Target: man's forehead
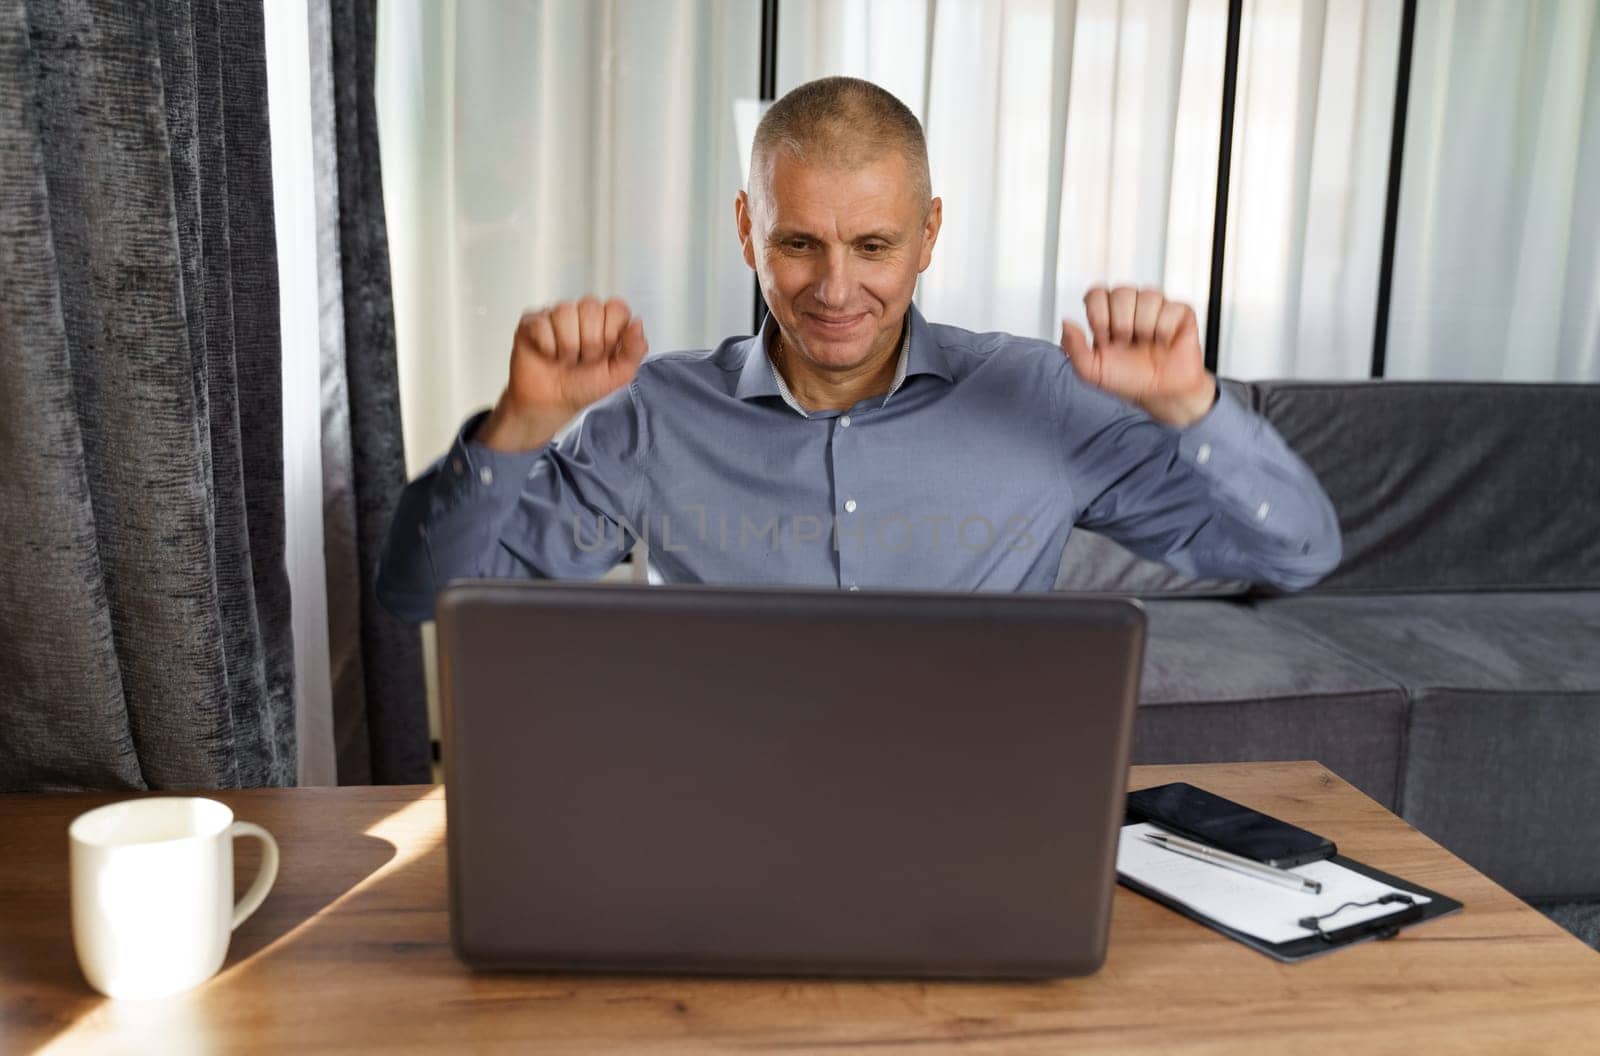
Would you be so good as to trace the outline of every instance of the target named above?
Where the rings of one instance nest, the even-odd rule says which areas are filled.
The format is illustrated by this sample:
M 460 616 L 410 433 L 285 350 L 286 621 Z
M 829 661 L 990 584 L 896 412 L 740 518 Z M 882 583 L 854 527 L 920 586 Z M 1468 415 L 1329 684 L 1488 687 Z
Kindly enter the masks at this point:
M 775 157 L 766 182 L 767 204 L 774 229 L 824 227 L 848 236 L 880 230 L 893 231 L 918 223 L 924 204 L 917 201 L 917 187 L 903 158 L 892 152 L 862 165 L 848 167 L 813 163 L 787 156 Z

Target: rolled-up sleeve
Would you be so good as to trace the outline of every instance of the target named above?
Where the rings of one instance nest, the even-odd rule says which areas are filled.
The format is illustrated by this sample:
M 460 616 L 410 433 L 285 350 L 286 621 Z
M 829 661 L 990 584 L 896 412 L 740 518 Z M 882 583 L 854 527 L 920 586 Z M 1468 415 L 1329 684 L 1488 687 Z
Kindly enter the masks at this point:
M 404 488 L 380 558 L 377 585 L 379 602 L 401 618 L 416 621 L 431 619 L 437 591 L 453 579 L 508 578 L 594 579 L 616 565 L 627 551 L 641 519 L 642 463 L 648 442 L 636 388 L 631 384 L 592 406 L 565 436 L 530 452 L 504 453 L 470 441 L 487 412 L 476 414 L 462 426 L 448 452 Z
M 1338 521 L 1331 502 L 1312 472 L 1265 419 L 1249 411 L 1223 390 L 1205 417 L 1182 430 L 1167 427 L 1120 400 L 1075 379 L 1067 391 L 1063 422 L 1069 478 L 1078 507 L 1077 523 L 1114 539 L 1141 556 L 1159 561 L 1188 576 L 1247 580 L 1285 590 L 1303 590 L 1336 568 L 1343 554 Z

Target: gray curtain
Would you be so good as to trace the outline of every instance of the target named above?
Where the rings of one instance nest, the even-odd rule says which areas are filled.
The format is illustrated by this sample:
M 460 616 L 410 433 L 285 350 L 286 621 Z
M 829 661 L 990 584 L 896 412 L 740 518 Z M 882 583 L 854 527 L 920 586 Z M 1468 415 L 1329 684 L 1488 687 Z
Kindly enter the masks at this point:
M 337 776 L 340 784 L 430 782 L 431 756 L 419 630 L 394 618 L 377 603 L 374 588 L 377 558 L 406 477 L 399 400 L 394 321 L 375 104 L 376 0 L 311 0 L 313 132 L 319 199 L 335 208 L 319 210 L 319 265 L 323 312 L 323 421 L 324 527 Z
M 292 650 L 284 546 L 279 328 L 261 11 L 258 5 L 114 0 L 0 0 L 0 789 L 143 788 L 195 789 L 293 783 L 295 775 Z

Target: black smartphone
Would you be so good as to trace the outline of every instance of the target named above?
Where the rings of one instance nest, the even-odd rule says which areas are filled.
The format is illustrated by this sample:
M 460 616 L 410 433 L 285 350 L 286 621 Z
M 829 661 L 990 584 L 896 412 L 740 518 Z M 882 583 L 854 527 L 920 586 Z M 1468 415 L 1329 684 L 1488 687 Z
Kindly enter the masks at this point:
M 1326 838 L 1185 783 L 1178 782 L 1128 793 L 1126 810 L 1129 820 L 1154 823 L 1175 833 L 1245 857 L 1282 868 L 1286 868 L 1333 857 L 1337 847 Z

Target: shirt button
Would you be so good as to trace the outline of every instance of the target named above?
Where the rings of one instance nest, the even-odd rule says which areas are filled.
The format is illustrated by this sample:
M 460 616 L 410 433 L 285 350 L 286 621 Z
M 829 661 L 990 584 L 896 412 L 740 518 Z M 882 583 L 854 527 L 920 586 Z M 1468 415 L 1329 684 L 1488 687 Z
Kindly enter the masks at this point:
M 847 513 L 851 513 L 855 512 L 857 505 L 856 501 L 853 499 L 848 499 L 844 504 L 844 508 Z
M 859 586 L 853 584 L 847 589 L 851 592 L 856 592 L 860 590 Z
M 848 428 L 851 424 L 851 419 L 849 415 L 843 415 L 840 419 L 840 426 L 843 428 Z
M 1257 508 L 1255 516 L 1258 521 L 1264 521 L 1270 512 L 1270 503 L 1263 501 Z
M 1202 465 L 1208 463 L 1212 452 L 1211 446 L 1207 443 L 1202 443 L 1197 450 L 1196 455 L 1197 462 Z
M 459 477 L 464 471 L 463 461 L 459 458 L 454 458 L 451 463 L 454 471 Z
M 479 470 L 479 478 L 482 484 L 487 486 L 493 483 L 493 473 L 491 467 L 485 466 Z

